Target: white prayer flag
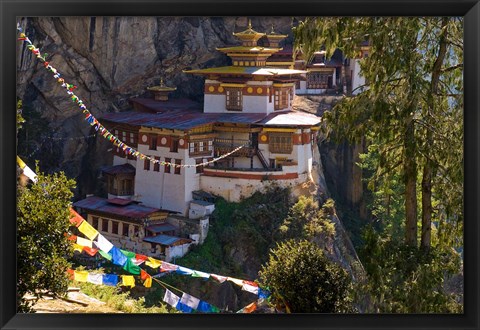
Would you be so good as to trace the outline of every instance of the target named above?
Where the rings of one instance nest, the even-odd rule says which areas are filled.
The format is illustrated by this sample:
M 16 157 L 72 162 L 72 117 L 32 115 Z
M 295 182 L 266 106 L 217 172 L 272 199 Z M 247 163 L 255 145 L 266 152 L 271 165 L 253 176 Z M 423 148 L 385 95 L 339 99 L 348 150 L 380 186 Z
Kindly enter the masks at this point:
M 254 286 L 246 283 L 244 285 L 243 283 L 242 290 L 245 291 L 250 292 L 255 294 L 258 295 L 259 289 L 259 287 L 258 286 Z
M 232 282 L 240 286 L 243 286 L 244 282 L 243 284 L 243 280 L 230 277 L 229 276 L 227 280 Z
M 180 298 L 167 289 L 166 290 L 163 300 L 165 302 L 171 306 L 174 307 L 177 305 L 180 300 Z
M 92 241 L 81 237 L 77 236 L 76 244 L 77 242 L 77 244 L 82 246 L 86 246 L 90 248 L 92 248 Z
M 89 273 L 87 277 L 87 282 L 99 285 L 103 284 L 103 274 L 95 274 Z
M 103 235 L 99 234 L 98 234 L 96 242 L 95 240 L 95 245 L 101 250 L 106 253 L 107 253 L 112 249 L 113 245 L 113 244 L 108 241 Z
M 181 296 L 180 302 L 194 309 L 197 309 L 200 302 L 201 301 L 197 298 L 185 293 L 183 293 L 182 298 Z

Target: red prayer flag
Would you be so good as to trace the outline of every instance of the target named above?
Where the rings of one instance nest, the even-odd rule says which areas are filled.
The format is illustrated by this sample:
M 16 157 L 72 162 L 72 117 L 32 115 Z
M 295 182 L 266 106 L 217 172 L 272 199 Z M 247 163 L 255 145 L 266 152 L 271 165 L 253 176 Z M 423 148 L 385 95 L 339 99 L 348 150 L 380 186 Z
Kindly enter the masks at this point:
M 85 246 L 83 247 L 83 251 L 84 251 L 91 256 L 94 256 L 98 251 L 98 249 L 92 248 Z
M 140 254 L 136 254 L 135 257 L 135 259 L 140 260 L 147 261 L 148 259 L 148 257 L 144 255 Z
M 71 280 L 75 279 L 74 278 L 74 270 L 70 269 L 67 269 L 68 278 Z
M 141 268 L 141 272 L 140 274 L 141 280 L 145 280 L 150 277 L 151 277 L 147 272 L 142 269 Z
M 73 208 L 70 208 L 70 213 L 72 217 L 71 219 L 70 217 L 70 223 L 74 224 L 77 228 L 84 220 Z

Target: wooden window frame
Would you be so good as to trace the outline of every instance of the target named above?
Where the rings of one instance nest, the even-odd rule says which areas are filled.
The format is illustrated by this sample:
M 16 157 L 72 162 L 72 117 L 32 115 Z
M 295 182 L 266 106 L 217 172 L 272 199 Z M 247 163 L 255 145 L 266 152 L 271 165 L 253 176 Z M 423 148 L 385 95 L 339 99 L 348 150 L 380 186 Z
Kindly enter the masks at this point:
M 150 135 L 149 138 L 150 138 L 149 145 L 149 150 L 157 150 L 157 135 Z
M 199 174 L 204 172 L 203 170 L 203 166 L 196 166 L 196 174 Z M 201 158 L 197 159 L 195 159 L 196 165 L 203 163 L 203 159 Z
M 225 88 L 226 109 L 230 111 L 242 111 L 243 109 L 243 97 L 242 88 L 236 87 L 231 87 L 229 88 Z
M 95 216 L 92 216 L 92 226 L 96 229 L 98 229 L 99 225 L 99 218 Z
M 179 167 L 175 166 L 174 170 L 174 174 L 179 175 L 181 174 L 181 167 Z M 176 159 L 175 162 L 176 165 L 181 165 L 181 161 L 180 159 Z
M 144 161 L 144 170 L 149 171 L 150 169 L 150 160 L 147 158 L 145 158 Z
M 270 153 L 281 154 L 291 154 L 293 151 L 293 138 L 292 133 L 270 133 L 269 136 L 269 149 Z
M 107 233 L 108 233 L 108 228 L 109 220 L 104 218 L 100 219 L 102 220 L 101 231 Z
M 117 221 L 113 221 L 112 219 L 112 228 L 111 226 L 112 230 L 111 233 L 117 235 L 119 235 L 119 222 Z M 115 229 L 117 230 L 114 230 Z
M 158 172 L 160 171 L 160 163 L 155 162 L 154 164 L 153 171 Z M 160 161 L 160 157 L 155 157 L 155 160 Z
M 170 140 L 170 152 L 174 152 L 176 153 L 178 152 L 179 142 L 179 138 L 177 137 L 172 137 Z
M 171 172 L 170 168 L 172 167 L 168 164 L 166 163 L 171 163 L 171 158 L 165 158 L 166 165 L 165 163 L 164 168 L 164 173 L 169 173 Z
M 276 88 L 274 94 L 274 110 L 283 110 L 287 108 L 288 108 L 288 100 L 289 90 L 286 88 Z

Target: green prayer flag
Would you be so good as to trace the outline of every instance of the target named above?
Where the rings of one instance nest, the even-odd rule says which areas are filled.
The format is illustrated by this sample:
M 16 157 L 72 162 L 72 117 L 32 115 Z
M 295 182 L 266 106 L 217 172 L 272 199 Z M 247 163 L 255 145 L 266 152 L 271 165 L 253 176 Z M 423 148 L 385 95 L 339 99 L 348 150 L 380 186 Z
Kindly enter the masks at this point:
M 132 262 L 131 258 L 128 258 L 127 261 L 124 266 L 123 269 L 130 273 L 135 275 L 139 275 L 141 272 L 141 271 L 140 267 L 136 265 Z
M 119 250 L 128 258 L 135 258 L 136 254 L 134 252 L 128 251 L 121 249 Z
M 110 261 L 112 260 L 112 256 L 110 254 L 103 252 L 105 251 L 99 250 L 98 249 L 98 254 L 99 252 L 101 256 Z

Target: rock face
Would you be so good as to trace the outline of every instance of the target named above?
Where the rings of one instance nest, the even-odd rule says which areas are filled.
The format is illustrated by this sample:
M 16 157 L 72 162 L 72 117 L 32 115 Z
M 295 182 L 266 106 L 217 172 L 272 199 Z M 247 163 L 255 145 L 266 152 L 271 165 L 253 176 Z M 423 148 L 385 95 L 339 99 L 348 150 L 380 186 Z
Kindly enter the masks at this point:
M 215 66 L 229 65 L 229 59 L 214 48 L 240 44 L 232 34 L 247 29 L 248 17 L 56 17 L 19 19 L 20 25 L 33 43 L 44 53 L 48 54 L 47 59 L 61 74 L 66 81 L 77 86 L 75 92 L 95 117 L 101 117 L 103 113 L 123 111 L 130 108 L 128 98 L 146 94 L 146 87 L 158 84 L 161 77 L 169 86 L 176 86 L 177 90 L 171 97 L 187 97 L 202 101 L 204 80 L 200 77 L 184 74 L 182 70 Z M 47 122 L 46 128 L 30 127 L 36 123 L 26 121 L 25 129 L 19 135 L 19 152 L 30 163 L 39 158 L 41 169 L 48 172 L 62 170 L 69 176 L 78 179 L 78 194 L 95 193 L 96 168 L 109 162 L 111 144 L 102 138 L 87 137 L 95 133 L 84 120 L 79 108 L 71 101 L 65 91 L 20 41 L 17 48 L 17 96 L 23 100 L 24 109 Z M 260 32 L 270 31 L 272 23 L 277 33 L 290 34 L 286 42 L 292 42 L 290 17 L 252 17 L 253 28 Z M 32 141 L 32 133 L 41 130 Z

